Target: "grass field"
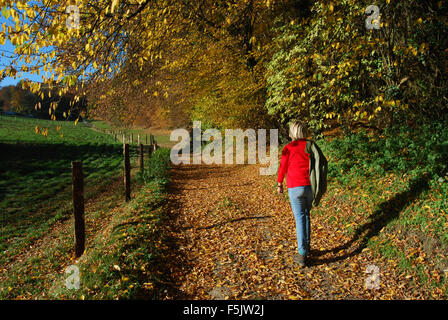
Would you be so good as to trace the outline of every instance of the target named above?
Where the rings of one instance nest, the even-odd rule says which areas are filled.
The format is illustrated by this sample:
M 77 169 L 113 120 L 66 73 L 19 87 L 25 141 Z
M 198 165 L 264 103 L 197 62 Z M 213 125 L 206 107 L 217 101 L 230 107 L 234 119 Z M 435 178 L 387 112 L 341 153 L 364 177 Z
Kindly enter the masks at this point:
M 140 135 L 142 144 L 145 144 L 145 139 L 147 138 L 149 144 L 149 137 L 151 133 L 159 146 L 166 147 L 172 147 L 177 142 L 170 141 L 170 136 L 171 130 L 151 127 L 135 126 L 131 128 L 122 127 L 118 127 L 111 124 L 105 121 L 101 120 L 87 120 L 86 125 L 90 126 L 94 129 L 98 129 L 99 131 L 103 131 L 118 132 L 118 139 L 121 140 L 121 134 L 124 133 L 127 139 L 132 133 L 134 139 L 134 143 L 137 144 L 137 136 Z
M 157 142 L 158 145 L 164 147 L 170 147 L 175 146 L 176 142 L 170 140 L 170 134 L 171 130 L 158 128 L 147 128 L 141 127 L 127 128 L 115 127 L 108 123 L 104 121 L 98 120 L 90 120 L 87 122 L 95 127 L 100 129 L 120 131 L 125 133 L 127 137 L 131 134 L 133 134 L 135 143 L 137 140 L 137 136 L 139 133 L 144 144 L 145 135 L 147 135 L 149 140 L 149 135 L 152 134 Z
M 135 201 L 125 202 L 122 181 L 122 169 L 123 165 L 122 144 L 114 141 L 114 137 L 83 124 L 65 121 L 50 121 L 10 116 L 0 116 L 0 148 L 2 152 L 0 163 L 0 299 L 47 299 L 48 295 L 62 297 L 60 292 L 53 292 L 54 283 L 60 276 L 64 278 L 63 269 L 74 262 L 74 231 L 72 207 L 71 161 L 78 160 L 83 161 L 86 235 L 86 250 L 83 257 L 91 257 L 90 250 L 95 247 L 92 263 L 102 265 L 105 259 L 109 259 L 105 252 L 112 248 L 109 242 L 105 248 L 103 241 L 109 238 L 110 225 L 135 213 L 129 208 Z M 165 163 L 156 156 L 145 160 L 151 162 L 151 169 L 143 176 L 138 175 L 137 156 L 137 148 L 131 148 L 131 197 L 142 197 L 140 188 L 149 183 L 151 196 L 163 184 L 159 176 Z M 122 294 L 119 289 L 108 292 L 102 292 L 101 297 L 114 298 Z M 137 242 L 150 235 L 140 234 L 135 238 Z M 162 154 L 164 159 L 168 157 L 168 149 L 161 149 Z M 152 213 L 148 212 L 148 223 L 152 224 Z M 140 293 L 142 288 L 136 286 Z M 62 296 L 66 296 L 67 292 L 63 292 Z M 153 133 L 159 142 L 159 137 Z
M 6 116 L 0 116 L 0 143 L 2 154 L 0 161 L 0 264 L 4 265 L 15 255 L 47 231 L 54 222 L 67 216 L 71 211 L 71 161 L 82 160 L 85 179 L 85 198 L 89 199 L 105 188 L 115 178 L 119 175 L 122 168 L 122 145 L 114 142 L 112 137 L 94 131 L 79 124 L 75 126 L 73 122 L 39 120 Z M 48 136 L 36 134 L 35 127 L 48 128 Z

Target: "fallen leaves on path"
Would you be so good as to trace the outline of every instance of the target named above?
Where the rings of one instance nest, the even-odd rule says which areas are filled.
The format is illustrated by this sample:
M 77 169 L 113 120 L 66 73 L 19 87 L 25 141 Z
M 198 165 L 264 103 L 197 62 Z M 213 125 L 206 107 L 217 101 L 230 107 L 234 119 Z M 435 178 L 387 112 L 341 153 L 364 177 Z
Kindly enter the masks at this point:
M 169 199 L 166 209 L 173 223 L 170 236 L 178 243 L 176 252 L 166 253 L 173 256 L 173 263 L 181 261 L 174 256 L 182 256 L 182 265 L 166 266 L 172 273 L 174 291 L 167 289 L 165 299 L 377 299 L 411 299 L 420 298 L 419 293 L 408 289 L 413 280 L 398 273 L 393 262 L 374 255 L 371 251 L 345 235 L 341 228 L 337 228 L 325 222 L 329 214 L 338 219 L 342 217 L 341 211 L 350 212 L 351 208 L 339 208 L 337 199 L 326 198 L 321 204 L 327 210 L 326 215 L 311 214 L 311 258 L 309 267 L 301 268 L 291 260 L 297 249 L 294 218 L 287 197 L 276 194 L 275 179 L 271 176 L 260 176 L 258 165 L 180 165 L 172 168 L 172 181 L 169 187 Z M 366 282 L 372 275 L 365 272 L 370 264 L 379 268 L 379 286 L 375 289 L 366 288 Z

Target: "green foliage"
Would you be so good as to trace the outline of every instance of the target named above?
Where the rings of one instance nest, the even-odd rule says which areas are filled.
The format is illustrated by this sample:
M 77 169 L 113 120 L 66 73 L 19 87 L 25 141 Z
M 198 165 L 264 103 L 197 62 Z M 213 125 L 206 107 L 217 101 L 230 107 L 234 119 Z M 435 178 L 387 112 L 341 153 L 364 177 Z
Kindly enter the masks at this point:
M 448 46 L 448 39 L 439 35 L 448 33 L 446 2 L 392 1 L 383 0 L 376 3 L 381 9 L 381 30 L 369 30 L 365 27 L 366 9 L 371 3 L 367 1 L 340 0 L 329 3 L 325 1 L 314 1 L 309 18 L 285 24 L 278 22 L 274 30 L 277 36 L 274 40 L 276 46 L 274 54 L 268 64 L 266 73 L 268 97 L 265 104 L 269 114 L 279 116 L 283 123 L 295 118 L 308 121 L 311 126 L 319 130 L 334 122 L 350 127 L 356 122 L 370 123 L 380 128 L 398 124 L 405 120 L 414 120 L 422 118 L 429 120 L 441 118 L 446 111 L 446 102 L 448 83 L 447 75 L 442 70 L 447 70 L 446 50 Z
M 218 110 L 220 106 L 215 96 L 211 94 L 207 97 L 204 97 L 197 99 L 196 104 L 191 108 L 190 112 L 190 116 L 192 121 L 201 121 L 201 128 L 205 129 L 213 128 L 217 128 L 220 124 L 222 119 L 216 118 L 222 116 L 222 113 L 219 113 Z
M 167 183 L 166 177 L 168 176 L 168 171 L 170 167 L 171 160 L 170 159 L 170 148 L 159 148 L 153 153 L 149 159 L 145 161 L 145 166 L 144 164 L 145 169 L 144 173 L 141 177 L 145 183 L 149 183 L 150 181 L 155 180 L 159 181 L 162 185 Z
M 341 172 L 349 171 L 365 177 L 370 177 L 376 175 L 383 175 L 388 172 L 393 172 L 397 174 L 427 173 L 433 180 L 442 179 L 447 174 L 448 154 L 448 128 L 440 122 L 430 124 L 426 124 L 413 128 L 404 125 L 400 126 L 396 125 L 386 129 L 383 136 L 369 135 L 364 129 L 357 133 L 350 134 L 340 139 L 335 139 L 322 147 L 332 160 L 329 164 L 329 176 L 338 179 L 342 178 Z

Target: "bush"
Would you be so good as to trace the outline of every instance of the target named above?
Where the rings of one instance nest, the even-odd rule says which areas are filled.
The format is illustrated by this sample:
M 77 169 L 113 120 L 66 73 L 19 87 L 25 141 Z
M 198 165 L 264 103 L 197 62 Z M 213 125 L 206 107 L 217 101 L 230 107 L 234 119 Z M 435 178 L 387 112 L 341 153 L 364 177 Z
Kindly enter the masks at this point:
M 439 179 L 447 175 L 448 153 L 448 127 L 442 123 L 423 124 L 415 129 L 407 126 L 394 126 L 385 130 L 382 137 L 375 135 L 369 136 L 365 130 L 326 142 L 322 142 L 322 149 L 329 158 L 329 178 L 342 179 L 341 173 L 347 171 L 367 177 L 374 175 L 382 175 L 389 171 L 397 174 L 425 172 L 433 179 Z
M 144 164 L 145 169 L 143 175 L 139 176 L 146 184 L 153 180 L 159 180 L 160 183 L 164 184 L 167 182 L 166 177 L 167 177 L 167 173 L 170 167 L 170 149 L 166 148 L 161 148 L 153 152 L 151 156 Z

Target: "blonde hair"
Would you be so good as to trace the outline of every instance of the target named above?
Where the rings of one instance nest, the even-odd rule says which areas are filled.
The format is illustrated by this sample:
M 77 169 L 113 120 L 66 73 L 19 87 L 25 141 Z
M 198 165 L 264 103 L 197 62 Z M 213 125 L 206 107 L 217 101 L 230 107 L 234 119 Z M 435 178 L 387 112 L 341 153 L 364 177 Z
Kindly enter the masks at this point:
M 292 140 L 303 139 L 307 138 L 308 134 L 308 130 L 306 126 L 306 125 L 299 121 L 295 121 L 295 122 L 290 123 L 289 130 L 289 135 Z

